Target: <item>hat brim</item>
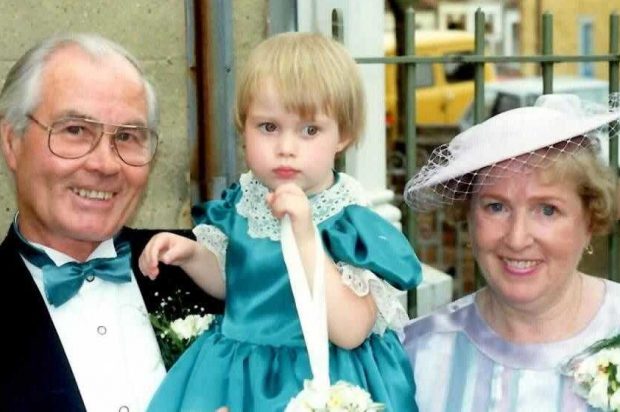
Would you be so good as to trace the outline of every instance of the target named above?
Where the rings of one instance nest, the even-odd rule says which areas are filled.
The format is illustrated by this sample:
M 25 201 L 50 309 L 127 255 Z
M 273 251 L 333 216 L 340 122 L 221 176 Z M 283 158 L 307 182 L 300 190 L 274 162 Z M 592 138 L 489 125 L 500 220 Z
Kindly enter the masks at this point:
M 447 148 L 451 157 L 445 166 L 438 166 L 426 180 L 412 183 L 408 190 L 413 191 L 442 184 L 501 162 L 554 145 L 572 138 L 590 133 L 620 118 L 620 112 L 593 115 L 580 118 L 574 118 L 556 110 L 539 107 L 524 107 L 502 113 L 457 135 Z

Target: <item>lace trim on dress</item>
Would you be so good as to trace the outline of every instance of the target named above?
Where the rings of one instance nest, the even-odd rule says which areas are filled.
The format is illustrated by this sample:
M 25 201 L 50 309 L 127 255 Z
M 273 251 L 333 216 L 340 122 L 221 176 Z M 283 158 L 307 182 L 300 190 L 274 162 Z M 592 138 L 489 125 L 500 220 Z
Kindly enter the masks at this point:
M 226 252 L 228 243 L 228 239 L 222 231 L 213 225 L 199 224 L 193 230 L 197 240 L 199 243 L 211 251 L 216 256 L 222 277 L 225 279 L 225 272 Z
M 342 276 L 342 282 L 353 290 L 354 293 L 359 296 L 365 296 L 370 292 L 377 306 L 378 314 L 376 321 L 373 327 L 372 332 L 382 335 L 388 327 L 398 333 L 402 333 L 405 325 L 409 319 L 406 311 L 400 303 L 399 299 L 405 292 L 397 289 L 393 286 L 378 277 L 372 271 L 362 268 L 358 268 L 343 262 L 339 262 L 335 265 Z
M 268 188 L 258 181 L 250 171 L 241 175 L 239 180 L 242 193 L 241 199 L 236 206 L 237 212 L 248 220 L 248 235 L 253 238 L 268 238 L 275 241 L 280 240 L 280 221 L 273 216 L 266 203 L 266 196 L 269 192 Z M 355 179 L 343 173 L 339 173 L 337 182 L 325 191 L 310 197 L 313 223 L 317 225 L 340 212 L 345 207 L 353 204 L 366 205 L 363 188 Z

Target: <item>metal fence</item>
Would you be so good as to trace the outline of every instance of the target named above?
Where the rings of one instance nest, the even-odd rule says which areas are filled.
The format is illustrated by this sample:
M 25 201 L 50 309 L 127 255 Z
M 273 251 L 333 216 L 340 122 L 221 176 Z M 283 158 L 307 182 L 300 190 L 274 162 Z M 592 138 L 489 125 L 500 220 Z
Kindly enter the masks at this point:
M 415 57 L 415 15 L 413 9 L 408 9 L 405 15 L 405 56 L 369 58 L 357 58 L 359 64 L 401 64 L 406 65 L 404 113 L 406 117 L 404 134 L 406 151 L 406 176 L 412 176 L 416 170 L 416 156 L 417 139 L 415 123 L 416 103 L 415 95 L 416 85 L 416 68 L 417 64 L 440 63 L 471 63 L 475 66 L 474 98 L 473 113 L 474 123 L 479 123 L 484 117 L 484 63 L 538 63 L 541 67 L 544 94 L 553 93 L 553 66 L 558 63 L 573 62 L 609 62 L 609 93 L 619 92 L 620 86 L 619 72 L 620 58 L 619 16 L 617 12 L 611 13 L 609 21 L 609 53 L 600 55 L 553 55 L 553 16 L 549 13 L 542 14 L 542 49 L 540 55 L 502 56 L 484 55 L 484 37 L 485 17 L 481 10 L 477 11 L 475 17 L 475 43 L 474 54 L 430 57 Z M 608 240 L 609 253 L 608 270 L 608 278 L 620 282 L 620 222 L 616 221 Z M 620 168 L 618 156 L 618 128 L 614 127 L 616 131 L 610 142 L 609 159 L 612 166 L 620 177 Z M 416 242 L 416 217 L 414 213 L 406 213 L 405 218 L 404 231 L 415 248 Z

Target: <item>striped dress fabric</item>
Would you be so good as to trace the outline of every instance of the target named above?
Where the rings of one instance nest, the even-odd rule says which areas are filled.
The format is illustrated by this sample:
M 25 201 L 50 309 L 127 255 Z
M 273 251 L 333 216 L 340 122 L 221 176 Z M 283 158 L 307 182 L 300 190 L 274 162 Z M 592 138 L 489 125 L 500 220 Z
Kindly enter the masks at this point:
M 491 329 L 480 315 L 475 302 L 475 294 L 466 296 L 427 316 L 413 320 L 405 329 L 404 344 L 414 372 L 416 387 L 416 401 L 421 412 L 489 411 L 514 412 L 561 412 L 596 411 L 574 392 L 572 379 L 560 373 L 560 368 L 572 357 L 594 342 L 610 336 L 620 328 L 620 284 L 605 280 L 606 289 L 603 304 L 589 325 L 576 335 L 566 340 L 541 344 L 516 344 L 505 341 Z

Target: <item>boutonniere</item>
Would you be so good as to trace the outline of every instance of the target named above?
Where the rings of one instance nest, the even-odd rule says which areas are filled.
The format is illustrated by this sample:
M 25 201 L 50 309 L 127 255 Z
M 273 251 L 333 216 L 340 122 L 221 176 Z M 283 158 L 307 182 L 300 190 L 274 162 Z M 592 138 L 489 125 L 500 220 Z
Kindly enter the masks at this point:
M 588 404 L 603 411 L 620 411 L 620 333 L 609 338 L 598 341 L 568 361 L 562 370 L 565 374 L 573 378 L 576 393 L 586 399 Z
M 183 305 L 183 292 L 177 289 L 171 296 L 160 296 L 159 309 L 149 315 L 161 350 L 162 358 L 167 369 L 171 367 L 182 353 L 192 344 L 201 333 L 208 329 L 211 324 L 215 319 L 214 315 L 206 313 L 204 308 L 197 305 L 190 307 Z M 156 292 L 155 296 L 159 298 L 159 293 Z
M 327 393 L 319 388 L 310 380 L 304 381 L 304 389 L 295 397 L 288 404 L 285 412 L 369 412 L 382 411 L 385 409 L 383 404 L 373 402 L 369 393 L 361 388 L 344 381 L 339 381 L 328 388 Z

